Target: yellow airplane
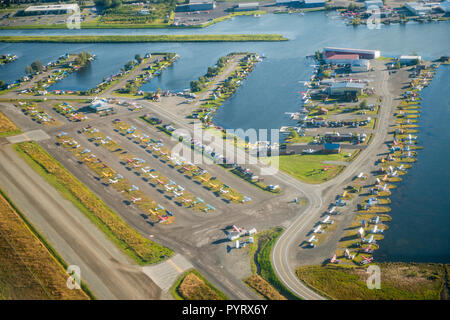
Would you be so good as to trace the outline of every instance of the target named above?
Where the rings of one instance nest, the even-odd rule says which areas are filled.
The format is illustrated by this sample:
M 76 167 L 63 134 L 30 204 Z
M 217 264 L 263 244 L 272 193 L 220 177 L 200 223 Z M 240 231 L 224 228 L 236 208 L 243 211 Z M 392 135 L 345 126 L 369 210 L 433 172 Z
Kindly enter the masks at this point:
M 102 172 L 102 175 L 105 177 L 111 177 L 112 175 L 112 173 Z

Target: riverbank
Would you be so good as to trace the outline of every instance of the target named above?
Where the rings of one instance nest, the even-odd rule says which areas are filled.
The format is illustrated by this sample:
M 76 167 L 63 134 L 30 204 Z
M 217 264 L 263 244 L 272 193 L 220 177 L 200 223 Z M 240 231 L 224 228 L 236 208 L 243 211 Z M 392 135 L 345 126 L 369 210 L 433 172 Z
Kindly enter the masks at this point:
M 297 277 L 306 284 L 332 299 L 347 300 L 440 300 L 442 289 L 446 289 L 445 280 L 445 266 L 437 264 L 393 263 L 381 263 L 377 265 L 381 268 L 382 275 L 380 289 L 369 289 L 366 282 L 371 273 L 367 273 L 366 267 L 332 266 L 334 265 L 320 266 L 307 266 L 301 267 L 296 270 Z
M 218 35 L 204 34 L 206 35 L 117 35 L 99 36 L 99 35 L 67 36 L 0 36 L 0 42 L 17 43 L 29 42 L 42 43 L 128 43 L 151 42 L 241 42 L 264 41 L 285 41 L 290 40 L 278 34 L 240 34 Z

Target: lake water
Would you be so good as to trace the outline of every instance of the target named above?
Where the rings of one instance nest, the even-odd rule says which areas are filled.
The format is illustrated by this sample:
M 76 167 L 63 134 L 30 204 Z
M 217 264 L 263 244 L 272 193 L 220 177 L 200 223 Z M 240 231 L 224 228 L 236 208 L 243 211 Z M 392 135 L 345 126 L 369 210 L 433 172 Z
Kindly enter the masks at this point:
M 379 30 L 371 30 L 363 26 L 355 28 L 347 26 L 334 14 L 325 15 L 322 11 L 301 16 L 297 14 L 272 14 L 259 17 L 240 17 L 202 29 L 162 29 L 58 30 L 1 30 L 3 35 L 157 34 L 202 34 L 279 33 L 291 40 L 285 42 L 209 43 L 73 44 L 41 44 L 37 43 L 19 44 L 0 44 L 0 53 L 14 53 L 20 57 L 16 62 L 0 67 L 0 78 L 9 83 L 24 75 L 25 66 L 38 59 L 46 63 L 67 52 L 78 52 L 86 50 L 97 55 L 97 59 L 81 72 L 73 73 L 51 89 L 82 90 L 94 87 L 106 77 L 119 71 L 121 67 L 137 53 L 144 54 L 148 52 L 177 52 L 181 58 L 159 77 L 144 85 L 143 90 L 152 91 L 159 87 L 165 90 L 181 90 L 189 87 L 190 81 L 204 74 L 209 66 L 214 64 L 218 58 L 231 52 L 251 51 L 267 57 L 254 70 L 233 96 L 219 110 L 213 120 L 224 128 L 235 128 L 278 129 L 284 125 L 295 124 L 284 112 L 297 112 L 300 104 L 298 91 L 304 91 L 300 81 L 308 80 L 312 73 L 311 61 L 304 57 L 326 46 L 354 47 L 381 50 L 382 55 L 391 57 L 416 52 L 426 59 L 433 59 L 450 52 L 449 37 L 450 23 L 436 23 L 381 26 Z M 447 140 L 449 136 L 445 121 L 434 110 L 448 110 L 448 96 L 444 97 L 449 80 L 448 73 L 440 70 L 436 79 L 430 87 L 424 90 L 424 97 L 433 90 L 429 109 L 433 110 L 434 120 L 423 124 L 420 136 L 425 151 L 420 153 L 419 160 L 393 195 L 393 221 L 381 246 L 379 257 L 412 260 L 450 260 L 448 204 L 441 199 L 447 188 L 448 175 L 441 186 L 430 180 L 431 174 L 424 174 L 424 169 L 435 170 L 437 154 L 441 155 L 444 146 L 448 147 Z M 415 199 L 421 199 L 420 185 L 434 192 L 433 214 L 428 213 L 421 206 L 413 205 Z M 430 140 L 422 136 L 437 126 L 443 131 Z M 405 215 L 403 208 L 414 211 L 415 219 L 411 213 Z M 427 251 L 418 243 L 423 243 L 432 250 Z M 427 118 L 425 104 L 422 122 Z M 414 197 L 410 196 L 412 189 L 416 192 Z
M 446 65 L 439 68 L 430 86 L 424 89 L 421 93 L 423 99 L 420 118 L 418 124 L 420 125 L 419 142 L 424 148 L 418 155 L 418 160 L 408 172 L 391 196 L 392 204 L 392 221 L 388 223 L 389 230 L 385 234 L 385 239 L 380 242 L 381 248 L 374 254 L 377 260 L 413 261 L 420 262 L 450 262 L 450 189 L 449 185 L 450 177 L 449 167 L 450 149 L 449 144 L 450 96 L 446 93 L 450 92 L 450 82 L 449 77 L 450 67 Z

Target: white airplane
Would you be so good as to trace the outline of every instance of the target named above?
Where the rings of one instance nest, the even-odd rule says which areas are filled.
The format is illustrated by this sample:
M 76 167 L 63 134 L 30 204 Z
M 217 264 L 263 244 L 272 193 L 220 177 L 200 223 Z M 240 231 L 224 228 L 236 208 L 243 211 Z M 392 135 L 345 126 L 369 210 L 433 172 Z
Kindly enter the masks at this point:
M 378 227 L 376 224 L 371 231 L 371 233 L 382 233 L 385 231 L 382 229 L 378 229 Z
M 312 243 L 312 242 L 316 242 L 319 240 L 315 238 L 315 235 L 313 235 L 313 236 L 309 238 L 307 242 Z
M 141 200 L 141 198 L 138 198 L 132 197 L 132 202 L 134 203 Z
M 150 172 L 151 168 L 149 167 L 144 167 L 146 168 L 141 168 L 141 171 L 145 173 L 146 173 Z
M 374 236 L 372 235 L 368 238 L 362 238 L 362 242 L 370 244 L 372 243 L 376 243 L 375 239 L 374 241 Z
M 136 191 L 140 189 L 136 186 L 134 185 L 133 184 L 129 190 L 130 191 Z
M 380 217 L 378 216 L 374 217 L 376 218 L 371 219 L 371 222 L 374 224 L 378 224 L 380 221 Z
M 118 182 L 118 179 L 109 179 L 109 182 L 112 184 L 114 184 Z
M 324 231 L 325 230 L 321 230 L 321 225 L 320 225 L 314 229 L 313 232 L 314 233 L 323 233 Z
M 155 179 L 159 177 L 152 174 L 149 174 L 149 176 L 153 179 Z
M 346 258 L 352 260 L 354 259 L 355 255 L 351 255 L 348 249 L 347 248 L 344 252 Z
M 179 197 L 183 195 L 183 192 L 176 192 L 175 190 L 174 195 L 177 197 Z
M 326 216 L 324 220 L 321 222 L 324 224 L 332 224 L 335 222 L 332 220 L 330 220 L 330 216 L 328 216 L 330 215 Z

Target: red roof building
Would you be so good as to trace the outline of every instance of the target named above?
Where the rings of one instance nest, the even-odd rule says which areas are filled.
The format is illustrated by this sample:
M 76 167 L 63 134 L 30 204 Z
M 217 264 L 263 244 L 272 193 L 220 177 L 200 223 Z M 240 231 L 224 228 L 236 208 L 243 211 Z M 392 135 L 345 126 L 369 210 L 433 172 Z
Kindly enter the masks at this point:
M 325 55 L 325 60 L 327 63 L 342 64 L 351 64 L 354 60 L 358 60 L 360 55 L 356 54 L 336 54 L 329 52 L 328 51 Z

